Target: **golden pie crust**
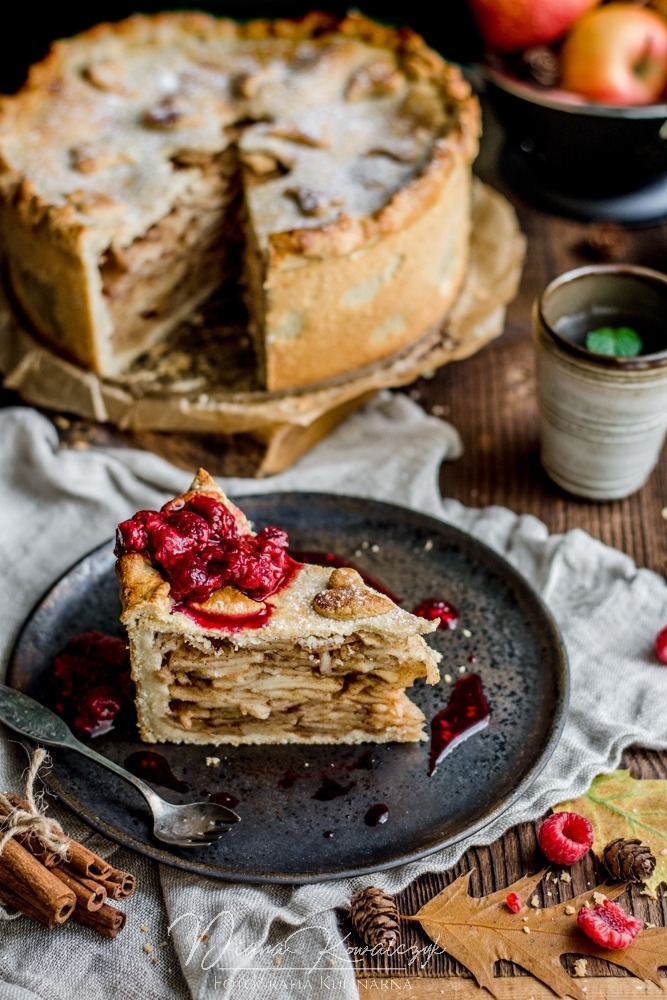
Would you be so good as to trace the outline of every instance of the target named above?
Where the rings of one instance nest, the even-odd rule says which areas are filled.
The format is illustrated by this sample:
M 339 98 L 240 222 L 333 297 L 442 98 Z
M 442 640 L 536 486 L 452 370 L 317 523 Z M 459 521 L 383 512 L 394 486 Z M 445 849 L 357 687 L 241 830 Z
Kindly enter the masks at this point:
M 457 296 L 466 268 L 470 225 L 470 165 L 477 148 L 480 111 L 464 79 L 412 32 L 383 27 L 355 13 L 339 20 L 316 12 L 299 21 L 253 21 L 243 24 L 194 13 L 169 13 L 106 24 L 54 45 L 48 57 L 32 68 L 23 90 L 0 101 L 0 220 L 14 299 L 36 331 L 65 356 L 103 376 L 114 377 L 198 306 L 243 259 L 243 279 L 260 374 L 269 391 L 307 385 L 363 367 L 412 343 L 443 318 Z

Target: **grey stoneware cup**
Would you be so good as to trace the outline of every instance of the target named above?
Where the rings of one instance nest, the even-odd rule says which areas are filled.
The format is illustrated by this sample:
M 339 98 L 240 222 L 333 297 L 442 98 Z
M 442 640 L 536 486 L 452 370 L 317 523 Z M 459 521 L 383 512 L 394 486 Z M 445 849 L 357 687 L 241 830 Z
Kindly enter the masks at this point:
M 536 351 L 541 463 L 551 479 L 571 495 L 599 501 L 613 500 L 630 496 L 645 483 L 658 461 L 667 429 L 667 276 L 651 269 L 629 265 L 592 265 L 567 272 L 550 283 L 533 306 L 533 329 Z M 595 354 L 585 348 L 586 333 L 601 326 L 632 326 L 642 337 L 645 352 L 633 357 L 618 357 Z

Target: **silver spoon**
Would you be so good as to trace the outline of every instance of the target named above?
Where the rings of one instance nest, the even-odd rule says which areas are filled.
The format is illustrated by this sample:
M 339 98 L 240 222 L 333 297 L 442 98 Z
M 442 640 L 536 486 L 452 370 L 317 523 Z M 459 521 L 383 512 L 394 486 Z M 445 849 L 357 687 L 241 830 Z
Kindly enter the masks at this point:
M 107 768 L 134 786 L 146 800 L 154 817 L 154 834 L 157 839 L 174 846 L 187 847 L 205 846 L 218 839 L 232 824 L 240 821 L 240 817 L 230 809 L 214 803 L 204 802 L 175 805 L 164 800 L 146 783 L 111 760 L 93 750 L 75 738 L 66 724 L 60 717 L 30 697 L 14 689 L 0 684 L 0 720 L 16 732 L 32 740 L 48 746 L 62 747 L 76 751 Z

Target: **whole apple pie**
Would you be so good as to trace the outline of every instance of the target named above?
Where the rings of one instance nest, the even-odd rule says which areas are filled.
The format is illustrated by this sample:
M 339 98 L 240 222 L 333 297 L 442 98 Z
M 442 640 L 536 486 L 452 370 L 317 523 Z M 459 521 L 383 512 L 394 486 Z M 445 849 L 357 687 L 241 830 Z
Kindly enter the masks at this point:
M 201 304 L 242 263 L 242 280 L 260 377 L 267 390 L 280 390 L 320 382 L 385 358 L 417 340 L 444 317 L 460 289 L 466 268 L 470 222 L 470 165 L 478 144 L 478 107 L 459 71 L 446 63 L 413 32 L 383 27 L 355 13 L 340 20 L 317 12 L 299 21 L 252 21 L 242 24 L 197 13 L 169 13 L 104 24 L 54 46 L 50 54 L 32 69 L 25 87 L 0 105 L 0 216 L 11 295 L 34 330 L 66 357 L 103 376 L 114 377 Z
M 157 511 L 142 511 L 118 526 L 116 554 L 123 610 L 121 619 L 127 627 L 140 733 L 144 741 L 211 744 L 324 744 L 424 740 L 422 711 L 408 699 L 405 689 L 421 676 L 431 685 L 439 680 L 439 654 L 427 646 L 422 636 L 436 629 L 437 623 L 408 613 L 383 594 L 366 585 L 357 570 L 299 563 L 288 556 L 286 532 L 269 526 L 255 534 L 244 515 L 202 469 L 189 490 Z

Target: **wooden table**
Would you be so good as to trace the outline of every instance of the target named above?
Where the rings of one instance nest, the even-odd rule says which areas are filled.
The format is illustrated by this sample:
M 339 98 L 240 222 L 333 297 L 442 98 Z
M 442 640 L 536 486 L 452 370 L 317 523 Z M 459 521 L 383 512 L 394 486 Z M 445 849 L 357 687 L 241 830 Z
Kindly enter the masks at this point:
M 472 506 L 500 505 L 541 518 L 553 533 L 579 527 L 599 539 L 628 553 L 637 563 L 663 573 L 666 568 L 667 521 L 660 515 L 667 502 L 667 453 L 643 490 L 627 500 L 601 504 L 572 499 L 551 483 L 540 468 L 530 311 L 535 296 L 556 274 L 591 261 L 588 226 L 549 215 L 522 203 L 496 174 L 498 134 L 487 117 L 485 142 L 477 169 L 481 176 L 503 190 L 515 205 L 529 242 L 526 265 L 519 295 L 509 309 L 504 336 L 467 361 L 447 365 L 430 380 L 421 380 L 406 391 L 428 411 L 451 421 L 460 431 L 466 452 L 460 460 L 442 465 L 441 492 Z M 83 449 L 96 444 L 123 444 L 150 448 L 184 468 L 205 463 L 213 474 L 251 475 L 261 459 L 261 446 L 250 439 L 199 438 L 188 435 L 120 435 L 110 428 L 55 418 L 63 443 Z M 449 874 L 424 876 L 399 895 L 399 909 L 408 915 L 461 873 L 475 868 L 472 884 L 474 894 L 489 893 L 540 867 L 533 825 L 524 825 L 511 830 L 493 846 L 469 851 Z M 447 956 L 435 956 L 424 969 L 398 969 L 396 963 L 366 959 L 358 971 L 362 998 L 382 986 L 420 998 L 452 997 L 467 1000 L 478 991 L 466 970 Z M 622 259 L 667 271 L 667 225 L 629 231 Z M 636 995 L 636 984 L 620 969 L 589 958 L 589 997 L 622 1000 Z M 512 977 L 502 988 L 503 1000 L 541 1000 L 551 993 L 517 967 L 499 962 L 497 974 Z M 626 754 L 626 763 L 636 777 L 667 777 L 667 755 L 634 749 Z M 589 857 L 572 868 L 572 886 L 558 883 L 562 900 L 602 880 Z M 653 902 L 632 889 L 632 907 L 636 915 L 657 925 L 667 924 L 667 904 L 663 897 Z M 418 926 L 411 922 L 405 926 L 405 941 L 422 946 L 429 942 Z M 5 393 L 0 404 L 17 402 L 12 394 Z

